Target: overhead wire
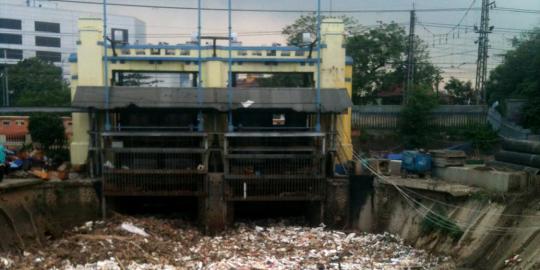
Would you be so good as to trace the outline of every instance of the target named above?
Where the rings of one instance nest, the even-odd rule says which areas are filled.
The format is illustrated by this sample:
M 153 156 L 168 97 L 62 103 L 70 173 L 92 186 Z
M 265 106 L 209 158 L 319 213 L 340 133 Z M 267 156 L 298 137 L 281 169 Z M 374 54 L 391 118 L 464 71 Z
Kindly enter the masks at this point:
M 404 197 L 407 202 L 411 202 L 410 205 L 426 219 L 432 222 L 438 222 L 449 219 L 448 217 L 441 215 L 412 197 L 396 184 L 390 181 L 385 181 L 398 190 L 399 193 Z M 505 233 L 512 231 L 520 231 L 534 229 L 540 229 L 540 226 L 529 226 L 516 228 L 514 227 L 494 226 L 476 225 L 477 227 L 481 227 L 490 232 Z M 359 153 L 356 152 L 353 147 L 352 152 L 354 159 L 360 161 L 362 165 L 366 167 L 371 173 L 381 179 L 386 180 L 387 177 L 381 174 L 374 168 L 370 166 L 365 157 Z M 529 215 L 515 215 L 495 214 L 491 214 L 491 216 L 520 217 L 532 217 Z M 456 224 L 466 228 L 476 222 L 466 223 L 451 220 Z M 338 141 L 341 136 L 349 138 L 351 137 L 339 132 L 338 128 Z M 415 205 L 422 207 L 426 211 L 417 211 L 418 210 Z M 461 209 L 470 210 L 469 208 L 455 206 L 455 209 Z M 339 141 L 337 143 L 343 147 L 343 143 Z M 456 229 L 450 226 L 446 229 Z M 437 218 L 429 217 L 429 214 L 430 214 Z M 531 216 L 536 218 L 540 218 L 540 216 Z M 446 224 L 441 224 L 439 225 L 443 226 Z
M 333 9 L 331 10 L 320 10 L 324 13 L 409 13 L 411 9 L 357 9 L 337 10 Z M 157 5 L 125 3 L 109 3 L 106 5 L 115 6 L 143 8 L 164 9 L 195 10 L 197 10 L 197 7 L 191 6 L 179 6 Z M 250 12 L 283 13 L 313 13 L 317 11 L 314 9 L 262 9 L 240 8 L 233 8 L 232 11 L 237 12 Z M 416 12 L 457 12 L 471 10 L 480 10 L 480 8 L 465 8 L 457 7 L 455 8 L 435 8 L 415 9 Z M 102 5 L 102 2 L 77 0 L 76 0 L 48 0 L 51 2 L 58 2 L 78 4 Z M 540 11 L 536 10 L 522 9 L 500 7 L 495 10 L 510 12 L 516 12 L 539 13 Z M 203 7 L 202 10 L 209 11 L 228 11 L 228 8 L 219 8 Z

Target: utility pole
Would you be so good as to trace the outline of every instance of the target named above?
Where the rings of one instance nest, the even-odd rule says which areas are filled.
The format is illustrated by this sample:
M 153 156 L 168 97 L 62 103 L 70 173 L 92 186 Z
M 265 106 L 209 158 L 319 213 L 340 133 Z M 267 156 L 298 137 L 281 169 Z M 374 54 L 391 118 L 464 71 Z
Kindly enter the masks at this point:
M 4 49 L 4 66 L 3 70 L 4 88 L 4 106 L 8 107 L 10 102 L 9 101 L 9 94 L 10 96 L 9 89 L 8 72 L 7 53 L 7 49 Z
M 403 94 L 403 103 L 407 103 L 408 97 L 413 87 L 414 83 L 415 58 L 415 31 L 416 17 L 414 9 L 410 11 L 410 22 L 409 35 L 408 44 L 407 63 L 406 86 L 405 91 Z
M 489 12 L 490 8 L 495 7 L 495 2 L 490 2 L 490 0 L 482 0 L 481 19 L 480 26 L 478 27 L 475 26 L 475 32 L 479 34 L 479 37 L 477 41 L 478 45 L 478 56 L 477 60 L 476 81 L 475 90 L 476 88 L 476 103 L 478 104 L 487 102 L 486 98 L 485 83 L 487 76 L 487 63 L 488 57 L 489 40 L 488 35 L 493 31 L 493 26 L 489 26 Z

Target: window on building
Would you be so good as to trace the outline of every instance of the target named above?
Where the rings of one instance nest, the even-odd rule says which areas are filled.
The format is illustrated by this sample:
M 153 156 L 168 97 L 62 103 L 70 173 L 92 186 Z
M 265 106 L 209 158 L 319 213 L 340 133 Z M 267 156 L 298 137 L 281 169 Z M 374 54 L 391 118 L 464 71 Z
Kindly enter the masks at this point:
M 16 34 L 12 34 L 0 33 L 0 43 L 7 44 L 22 44 L 22 35 Z
M 57 47 L 57 48 L 61 47 L 61 39 L 56 37 L 48 37 L 36 36 L 35 39 L 35 44 L 36 46 L 53 47 Z
M 36 57 L 37 57 L 45 61 L 52 62 L 61 62 L 61 53 L 57 52 L 43 51 L 36 51 Z
M 60 24 L 58 23 L 44 22 L 36 21 L 35 24 L 35 31 L 43 32 L 60 33 Z
M 128 31 L 127 29 L 123 29 L 113 28 L 111 29 L 113 41 L 116 44 L 121 44 L 121 45 L 130 43 L 129 42 L 128 39 Z
M 0 28 L 9 29 L 21 30 L 21 20 L 12 19 L 0 18 Z
M 12 121 L 7 120 L 3 120 L 2 122 L 3 126 L 10 126 L 10 122 Z
M 22 120 L 16 120 L 16 122 L 15 122 L 17 126 L 24 126 L 24 121 Z
M 6 58 L 7 59 L 15 59 L 19 60 L 23 58 L 23 52 L 22 50 L 14 49 L 10 49 L 0 48 L 0 59 Z
M 276 50 L 268 50 L 266 53 L 267 56 L 276 56 Z

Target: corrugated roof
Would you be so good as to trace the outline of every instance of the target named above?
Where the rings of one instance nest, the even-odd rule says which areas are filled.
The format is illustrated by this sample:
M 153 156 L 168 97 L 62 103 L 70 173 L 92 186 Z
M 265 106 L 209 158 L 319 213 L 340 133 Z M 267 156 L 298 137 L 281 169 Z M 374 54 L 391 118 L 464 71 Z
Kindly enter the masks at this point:
M 220 111 L 227 111 L 228 105 L 227 88 L 204 88 L 202 107 L 198 102 L 196 88 L 137 87 L 128 87 L 116 86 L 111 88 L 109 109 L 122 108 L 132 105 L 144 108 L 193 108 L 214 109 Z M 232 109 L 246 108 L 242 104 L 253 102 L 248 108 L 257 109 L 290 109 L 301 112 L 316 112 L 316 90 L 312 88 L 233 88 L 232 95 Z M 340 113 L 351 107 L 352 103 L 346 89 L 321 89 L 321 113 Z M 103 87 L 85 86 L 79 86 L 72 103 L 73 107 L 105 109 L 104 94 Z

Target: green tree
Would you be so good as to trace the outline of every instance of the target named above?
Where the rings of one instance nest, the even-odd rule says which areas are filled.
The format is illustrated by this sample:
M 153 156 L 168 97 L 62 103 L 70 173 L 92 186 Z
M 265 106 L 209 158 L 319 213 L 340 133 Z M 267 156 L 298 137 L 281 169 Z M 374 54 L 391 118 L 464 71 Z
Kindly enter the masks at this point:
M 39 143 L 46 153 L 50 150 L 51 146 L 59 145 L 63 145 L 65 142 L 65 131 L 64 126 L 62 120 L 59 116 L 51 114 L 35 114 L 30 117 L 28 129 L 32 138 L 33 142 Z
M 287 44 L 293 46 L 298 46 L 302 44 L 302 33 L 311 33 L 314 37 L 317 33 L 317 17 L 314 13 L 310 15 L 302 15 L 292 24 L 285 27 L 282 31 L 283 35 L 287 36 Z M 345 31 L 352 32 L 358 25 L 357 21 L 353 18 L 348 16 L 339 16 L 344 21 L 345 25 Z M 325 16 L 321 16 L 321 20 L 327 17 Z
M 534 130 L 540 130 L 540 92 L 540 28 L 537 28 L 519 38 L 514 38 L 513 43 L 514 49 L 507 52 L 504 56 L 503 63 L 495 68 L 490 74 L 489 80 L 486 85 L 487 97 L 489 104 L 498 101 L 503 105 L 506 98 L 523 98 L 527 100 L 527 104 L 523 107 L 523 125 Z
M 429 86 L 416 86 L 409 95 L 408 101 L 401 111 L 400 117 L 399 130 L 404 146 L 408 148 L 418 148 L 427 146 L 429 143 L 434 131 L 429 125 L 431 120 L 431 112 L 437 105 L 437 99 L 433 94 Z
M 9 82 L 10 92 L 12 92 L 11 103 L 12 106 L 70 106 L 70 92 L 68 83 L 63 78 L 62 69 L 49 62 L 46 62 L 38 58 L 29 58 L 21 61 L 15 65 L 9 68 Z
M 353 100 L 355 104 L 372 102 L 381 91 L 393 89 L 403 89 L 406 70 L 406 62 L 408 47 L 408 36 L 403 27 L 396 23 L 384 23 L 380 22 L 377 26 L 369 28 L 361 28 L 354 19 L 345 16 L 340 18 L 344 19 L 346 31 L 351 34 L 346 41 L 347 55 L 353 58 Z M 417 84 L 435 86 L 441 79 L 440 70 L 429 62 L 429 56 L 426 43 L 416 36 L 415 49 L 416 60 L 415 71 L 415 80 Z M 300 16 L 293 24 L 284 28 L 282 33 L 287 36 L 287 40 L 290 45 L 295 45 L 299 44 L 301 33 L 306 32 L 314 33 L 316 29 L 316 16 Z
M 464 82 L 452 76 L 446 84 L 444 88 L 448 94 L 451 98 L 453 104 L 469 104 L 473 101 L 474 95 L 473 89 L 471 81 Z

